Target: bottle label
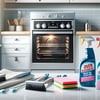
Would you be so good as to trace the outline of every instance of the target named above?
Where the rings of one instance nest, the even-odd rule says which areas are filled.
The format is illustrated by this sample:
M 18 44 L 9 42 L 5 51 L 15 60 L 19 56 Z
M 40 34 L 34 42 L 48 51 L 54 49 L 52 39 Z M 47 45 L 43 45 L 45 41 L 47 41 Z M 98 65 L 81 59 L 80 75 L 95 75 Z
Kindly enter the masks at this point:
M 94 69 L 94 63 L 88 62 L 86 63 L 84 63 L 81 68 L 81 82 L 93 81 L 94 79 L 95 72 Z
M 100 80 L 100 66 L 97 71 L 97 80 Z
M 97 89 L 99 89 L 100 91 L 100 67 L 98 67 L 97 72 Z

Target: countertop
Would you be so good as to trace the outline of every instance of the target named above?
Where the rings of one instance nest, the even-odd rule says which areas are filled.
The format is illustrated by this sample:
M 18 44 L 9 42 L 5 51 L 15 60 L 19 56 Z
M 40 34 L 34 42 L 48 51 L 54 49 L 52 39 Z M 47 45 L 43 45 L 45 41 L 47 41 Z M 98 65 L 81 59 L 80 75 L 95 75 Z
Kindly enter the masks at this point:
M 30 31 L 2 31 L 0 34 L 3 35 L 30 35 L 31 34 Z M 76 31 L 76 35 L 100 35 L 100 31 Z
M 30 31 L 2 31 L 0 34 L 3 35 L 30 35 Z
M 76 89 L 64 89 L 66 90 L 60 89 L 58 88 L 53 85 L 52 86 L 48 88 L 46 92 L 35 91 L 29 90 L 25 90 L 25 88 L 21 88 L 18 92 L 14 93 L 13 92 L 12 94 L 10 90 L 7 94 L 0 94 L 0 100 L 100 100 L 100 90 L 96 90 L 96 88 L 90 87 L 81 87 L 79 83 L 78 86 L 78 88 Z M 77 80 L 79 80 L 79 74 L 77 73 L 68 73 L 67 72 L 68 77 L 69 77 L 73 78 Z M 54 77 L 58 75 L 59 74 L 63 75 L 67 73 L 59 73 L 58 71 L 58 73 L 54 74 L 56 73 L 50 73 L 50 75 Z M 45 73 L 38 73 L 34 72 L 34 74 L 37 78 L 39 75 L 43 75 Z
M 100 31 L 76 31 L 76 35 L 100 35 Z

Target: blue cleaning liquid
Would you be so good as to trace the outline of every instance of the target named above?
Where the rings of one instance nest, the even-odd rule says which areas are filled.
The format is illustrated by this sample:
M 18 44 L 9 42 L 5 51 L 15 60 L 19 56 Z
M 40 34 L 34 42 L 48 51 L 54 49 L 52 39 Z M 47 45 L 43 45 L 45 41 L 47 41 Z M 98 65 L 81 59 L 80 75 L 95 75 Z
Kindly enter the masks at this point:
M 84 59 L 83 60 L 80 65 L 80 82 L 81 86 L 90 87 L 95 87 L 95 71 L 96 67 L 95 62 L 95 57 L 94 53 L 93 48 L 86 48 L 86 53 L 87 57 Z

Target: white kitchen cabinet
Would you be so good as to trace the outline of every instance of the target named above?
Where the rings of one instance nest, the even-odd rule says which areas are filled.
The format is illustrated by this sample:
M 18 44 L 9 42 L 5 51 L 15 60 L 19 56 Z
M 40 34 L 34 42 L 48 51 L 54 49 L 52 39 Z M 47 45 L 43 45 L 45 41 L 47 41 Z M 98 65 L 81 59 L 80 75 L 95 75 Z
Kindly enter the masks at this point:
M 5 0 L 6 3 L 69 3 L 69 0 Z
M 14 35 L 2 35 L 2 51 L 1 49 L 2 53 L 2 68 L 13 69 L 21 70 L 25 70 L 30 69 L 30 63 L 31 65 L 30 56 L 30 35 L 16 35 L 12 34 Z
M 2 57 L 2 64 L 3 68 L 12 69 L 14 69 L 15 71 L 15 69 L 19 70 L 23 70 L 31 68 L 30 67 L 30 59 L 28 58 L 30 58 L 28 54 L 3 54 Z
M 26 54 L 30 53 L 29 49 L 29 45 L 3 45 L 2 48 L 2 53 L 5 54 L 10 54 L 8 53 L 13 54 L 13 53 L 16 54 Z
M 25 36 L 6 36 L 8 35 L 2 37 L 2 43 L 5 44 L 29 44 L 30 38 L 31 37 Z
M 100 0 L 70 0 L 70 3 L 100 3 Z

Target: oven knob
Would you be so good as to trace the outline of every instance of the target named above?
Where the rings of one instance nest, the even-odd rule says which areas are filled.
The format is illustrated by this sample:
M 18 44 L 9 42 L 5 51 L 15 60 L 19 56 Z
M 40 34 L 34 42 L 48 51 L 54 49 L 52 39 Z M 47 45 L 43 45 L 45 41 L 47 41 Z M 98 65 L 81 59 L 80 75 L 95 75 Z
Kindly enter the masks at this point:
M 44 29 L 48 26 L 44 23 L 42 25 L 43 30 Z
M 69 22 L 67 25 L 66 23 L 66 28 L 69 29 L 71 28 L 71 26 Z
M 39 29 L 40 29 L 41 25 L 40 27 L 40 23 L 38 23 L 37 25 L 36 23 L 36 28 Z
M 62 22 L 62 24 L 60 24 L 60 28 L 62 29 L 66 27 L 65 26 Z

